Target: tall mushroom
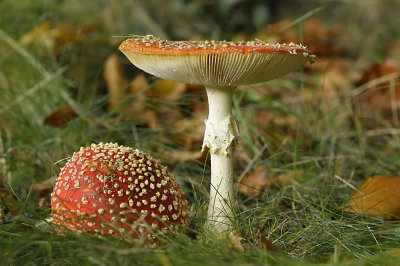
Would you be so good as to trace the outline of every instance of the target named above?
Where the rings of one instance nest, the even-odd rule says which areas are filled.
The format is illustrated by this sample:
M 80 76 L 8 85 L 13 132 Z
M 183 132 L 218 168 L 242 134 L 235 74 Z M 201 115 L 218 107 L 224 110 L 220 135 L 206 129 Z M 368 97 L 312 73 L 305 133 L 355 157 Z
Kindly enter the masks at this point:
M 257 40 L 248 42 L 206 41 L 170 41 L 162 40 L 150 35 L 145 36 L 136 36 L 123 42 L 119 48 L 135 66 L 158 77 L 179 82 L 205 85 L 209 104 L 209 116 L 206 122 L 206 127 L 202 150 L 209 147 L 211 155 L 211 185 L 207 227 L 212 231 L 219 233 L 230 230 L 232 226 L 234 197 L 233 186 L 232 141 L 238 137 L 237 123 L 231 112 L 233 92 L 238 85 L 252 84 L 267 81 L 278 77 L 295 70 L 308 61 L 312 62 L 315 56 L 310 54 L 304 46 L 292 44 L 272 44 Z

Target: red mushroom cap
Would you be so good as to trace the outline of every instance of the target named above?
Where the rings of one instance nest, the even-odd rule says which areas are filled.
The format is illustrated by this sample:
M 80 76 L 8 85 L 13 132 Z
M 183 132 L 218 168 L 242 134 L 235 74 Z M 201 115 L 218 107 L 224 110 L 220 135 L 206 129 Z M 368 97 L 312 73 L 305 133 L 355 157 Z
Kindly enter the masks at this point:
M 54 224 L 63 226 L 67 229 L 79 232 L 94 232 L 105 235 L 143 237 L 154 239 L 156 232 L 160 230 L 165 233 L 180 232 L 185 232 L 189 222 L 187 204 L 183 193 L 174 178 L 160 162 L 141 151 L 111 143 L 98 143 L 85 148 L 81 148 L 79 152 L 75 153 L 62 169 L 51 196 L 52 214 Z
M 132 63 L 142 70 L 159 77 L 175 81 L 210 86 L 234 86 L 264 82 L 281 76 L 297 69 L 308 61 L 313 62 L 315 58 L 304 46 L 293 44 L 273 44 L 257 40 L 245 42 L 209 41 L 173 41 L 161 40 L 153 36 L 136 36 L 123 42 L 119 47 Z
M 238 42 L 220 41 L 174 41 L 162 40 L 150 35 L 149 35 L 142 37 L 142 36 L 125 40 L 119 47 L 120 51 L 133 51 L 144 54 L 167 54 L 171 55 L 198 54 L 223 53 L 239 53 L 243 54 L 256 53 L 280 53 L 299 54 L 308 53 L 308 50 L 304 46 L 293 44 L 275 44 L 259 41 L 261 40 L 253 41 L 242 41 Z

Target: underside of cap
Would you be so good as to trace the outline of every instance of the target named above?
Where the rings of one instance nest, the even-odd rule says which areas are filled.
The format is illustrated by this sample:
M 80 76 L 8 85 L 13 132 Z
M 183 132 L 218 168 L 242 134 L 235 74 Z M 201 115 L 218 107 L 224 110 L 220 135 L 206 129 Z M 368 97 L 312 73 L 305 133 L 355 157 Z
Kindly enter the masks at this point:
M 293 44 L 287 45 L 274 45 L 258 41 L 254 42 L 241 42 L 237 43 L 225 42 L 174 42 L 154 40 L 144 36 L 142 39 L 129 39 L 121 44 L 120 49 L 135 66 L 151 74 L 161 78 L 175 81 L 210 86 L 234 86 L 264 82 L 278 77 L 295 70 L 308 61 L 312 61 L 314 56 L 309 54 L 305 47 Z

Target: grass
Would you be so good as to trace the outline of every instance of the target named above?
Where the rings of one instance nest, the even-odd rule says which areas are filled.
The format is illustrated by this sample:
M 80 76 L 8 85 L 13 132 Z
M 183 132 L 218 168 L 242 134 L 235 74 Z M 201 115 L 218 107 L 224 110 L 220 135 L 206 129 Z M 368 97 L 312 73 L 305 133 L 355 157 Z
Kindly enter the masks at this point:
M 378 263 L 395 263 L 399 260 L 400 237 L 398 224 L 374 217 L 344 213 L 342 207 L 366 177 L 378 174 L 399 175 L 400 158 L 396 152 L 399 142 L 395 117 L 371 110 L 357 110 L 354 105 L 355 93 L 336 90 L 328 98 L 321 90 L 325 73 L 307 71 L 290 75 L 282 79 L 248 88 L 239 88 L 234 101 L 234 115 L 240 119 L 241 138 L 235 154 L 237 176 L 245 176 L 262 164 L 267 170 L 267 178 L 271 179 L 279 174 L 301 170 L 304 174 L 302 178 L 283 188 L 266 188 L 258 199 L 237 193 L 239 205 L 235 222 L 237 234 L 241 236 L 245 253 L 237 250 L 230 241 L 205 235 L 202 229 L 204 223 L 208 197 L 209 171 L 207 166 L 193 159 L 188 161 L 168 161 L 169 167 L 181 183 L 190 204 L 191 225 L 188 235 L 167 240 L 167 245 L 154 249 L 113 239 L 103 239 L 80 235 L 59 236 L 45 220 L 50 213 L 49 201 L 42 207 L 37 207 L 41 196 L 32 186 L 58 174 L 67 158 L 81 146 L 86 146 L 93 142 L 114 142 L 143 149 L 157 158 L 168 158 L 163 151 L 185 150 L 184 145 L 172 136 L 181 130 L 168 125 L 152 130 L 141 124 L 135 116 L 127 116 L 121 111 L 107 109 L 109 99 L 102 76 L 103 63 L 123 38 L 110 38 L 135 30 L 140 33 L 139 23 L 126 15 L 128 6 L 121 7 L 99 1 L 99 5 L 86 4 L 78 7 L 78 2 L 70 0 L 57 5 L 40 1 L 27 2 L 17 6 L 12 1 L 4 0 L 0 7 L 0 41 L 0 265 L 40 265 L 45 264 L 78 265 L 184 265 L 279 264 L 283 265 L 312 264 L 366 265 Z M 27 46 L 20 43 L 20 36 L 48 20 L 53 28 L 69 26 L 74 30 L 92 26 L 87 32 L 84 39 L 49 47 L 40 41 Z M 171 103 L 161 99 L 150 102 L 147 107 L 153 110 L 183 108 L 187 119 L 192 117 L 191 106 L 195 101 L 204 101 L 206 95 L 195 92 L 185 92 L 182 103 Z M 69 122 L 65 128 L 57 128 L 43 125 L 44 118 L 58 108 L 69 104 L 79 117 Z M 254 118 L 264 109 L 273 119 L 269 122 L 261 123 Z M 131 77 L 139 72 L 125 60 L 124 67 Z M 267 247 L 267 238 L 279 250 L 273 251 Z M 165 29 L 151 22 L 151 27 L 158 31 Z M 167 35 L 180 36 L 167 28 Z M 88 15 L 94 12 L 99 15 L 98 20 Z M 144 4 L 141 8 L 150 14 L 149 7 Z M 154 79 L 148 77 L 152 88 L 155 84 Z M 217 30 L 209 35 L 221 37 Z M 141 19 L 148 19 L 148 15 L 142 14 Z

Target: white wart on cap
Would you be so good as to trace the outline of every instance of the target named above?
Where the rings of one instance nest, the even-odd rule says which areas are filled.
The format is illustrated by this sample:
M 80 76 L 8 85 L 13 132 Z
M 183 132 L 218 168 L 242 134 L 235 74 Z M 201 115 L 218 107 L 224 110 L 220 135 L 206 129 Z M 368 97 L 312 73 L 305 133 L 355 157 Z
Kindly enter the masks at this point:
M 310 54 L 304 46 L 293 44 L 273 44 L 261 41 L 236 42 L 218 41 L 174 41 L 160 40 L 153 36 L 149 35 L 131 38 L 123 42 L 119 48 L 133 64 L 145 71 L 156 76 L 174 81 L 212 86 L 234 86 L 258 83 L 270 80 L 295 70 L 308 61 L 313 61 L 315 56 Z
M 159 162 L 141 151 L 111 143 L 98 143 L 77 151 L 62 169 L 51 196 L 52 214 L 54 223 L 66 229 L 78 232 L 93 232 L 105 235 L 141 237 L 152 239 L 160 229 L 163 233 L 185 232 L 189 223 L 187 205 L 184 195 L 174 177 Z

